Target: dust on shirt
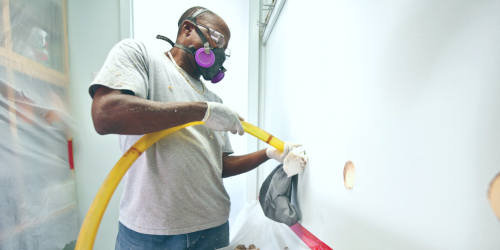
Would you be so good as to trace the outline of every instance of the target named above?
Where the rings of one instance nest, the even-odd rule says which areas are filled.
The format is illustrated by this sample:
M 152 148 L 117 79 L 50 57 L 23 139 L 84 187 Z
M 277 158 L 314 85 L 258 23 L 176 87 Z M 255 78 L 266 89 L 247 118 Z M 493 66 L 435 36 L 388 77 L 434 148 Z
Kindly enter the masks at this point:
M 141 233 L 159 235 L 168 235 L 183 234 L 215 227 L 223 224 L 229 219 L 230 201 L 222 181 L 222 153 L 233 153 L 227 132 L 215 132 L 203 125 L 196 125 L 179 130 L 161 139 L 140 156 L 124 177 L 124 189 L 120 204 L 119 221 L 127 227 Z M 105 86 L 114 89 L 131 91 L 138 97 L 158 102 L 185 102 L 206 101 L 223 103 L 221 99 L 208 89 L 201 95 L 193 87 L 202 92 L 204 86 L 202 82 L 183 72 L 193 86 L 192 88 L 165 54 L 149 50 L 142 42 L 132 39 L 125 39 L 113 47 L 99 73 L 89 87 L 89 92 L 92 98 L 98 86 Z M 124 154 L 142 135 L 119 135 L 120 147 Z

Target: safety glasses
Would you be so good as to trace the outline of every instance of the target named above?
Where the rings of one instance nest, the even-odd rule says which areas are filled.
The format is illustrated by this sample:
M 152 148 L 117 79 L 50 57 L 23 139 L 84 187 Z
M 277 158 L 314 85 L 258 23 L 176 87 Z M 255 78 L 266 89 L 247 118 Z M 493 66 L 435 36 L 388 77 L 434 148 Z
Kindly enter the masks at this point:
M 208 30 L 211 37 L 215 42 L 218 48 L 223 48 L 225 44 L 225 37 L 219 32 L 215 30 L 198 23 L 197 25 L 201 26 L 207 29 Z
M 225 44 L 225 37 L 219 32 L 211 28 L 205 26 L 201 24 L 197 23 L 196 25 L 198 25 L 208 30 L 211 37 L 215 42 L 218 48 L 223 48 Z M 226 61 L 231 55 L 231 50 L 228 48 L 226 48 L 225 51 Z

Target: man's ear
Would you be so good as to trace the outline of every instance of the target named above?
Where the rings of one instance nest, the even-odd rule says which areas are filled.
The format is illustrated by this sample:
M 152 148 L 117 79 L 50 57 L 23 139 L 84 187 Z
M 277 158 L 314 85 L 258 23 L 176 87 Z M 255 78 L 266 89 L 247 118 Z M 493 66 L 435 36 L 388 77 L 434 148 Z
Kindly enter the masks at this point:
M 193 24 L 190 21 L 186 20 L 181 24 L 183 26 L 181 26 L 182 28 L 181 33 L 182 33 L 187 37 L 189 37 L 191 33 L 195 28 Z

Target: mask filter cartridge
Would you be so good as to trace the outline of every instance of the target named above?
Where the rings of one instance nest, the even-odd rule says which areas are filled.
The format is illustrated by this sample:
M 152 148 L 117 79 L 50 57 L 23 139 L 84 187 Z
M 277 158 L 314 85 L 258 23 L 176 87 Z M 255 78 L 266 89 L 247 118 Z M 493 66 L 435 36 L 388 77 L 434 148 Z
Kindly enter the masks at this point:
M 218 70 L 220 71 L 211 79 L 212 84 L 213 82 L 214 84 L 219 82 L 224 78 L 225 74 L 222 70 Z
M 215 57 L 214 53 L 210 50 L 209 49 L 209 54 L 205 53 L 205 49 L 203 48 L 201 48 L 197 50 L 195 54 L 195 59 L 198 64 L 202 67 L 204 68 L 208 68 L 212 66 L 213 65 L 215 61 Z

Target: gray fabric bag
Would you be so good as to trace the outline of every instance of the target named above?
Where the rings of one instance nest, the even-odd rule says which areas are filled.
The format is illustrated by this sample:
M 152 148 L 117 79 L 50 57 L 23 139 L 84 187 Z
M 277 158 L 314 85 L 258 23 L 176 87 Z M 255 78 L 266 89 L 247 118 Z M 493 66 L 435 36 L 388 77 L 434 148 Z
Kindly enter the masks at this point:
M 292 184 L 297 181 L 297 175 L 289 178 L 283 169 L 283 165 L 281 164 L 274 169 L 266 179 L 262 185 L 259 195 L 259 201 L 266 217 L 267 217 L 274 221 L 283 223 L 289 226 L 296 224 L 299 220 L 299 216 L 295 208 L 291 203 Z

